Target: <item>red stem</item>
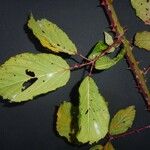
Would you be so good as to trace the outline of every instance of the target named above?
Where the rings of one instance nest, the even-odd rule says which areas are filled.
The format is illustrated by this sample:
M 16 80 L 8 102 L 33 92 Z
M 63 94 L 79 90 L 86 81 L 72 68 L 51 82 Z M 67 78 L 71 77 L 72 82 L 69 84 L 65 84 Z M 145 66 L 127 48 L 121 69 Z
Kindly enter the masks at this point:
M 84 56 L 80 53 L 78 53 L 76 54 L 84 60 L 89 61 L 91 61 L 89 59 Z
M 148 125 L 146 126 L 132 130 L 128 132 L 123 133 L 118 135 L 112 135 L 114 136 L 110 135 L 109 136 L 109 141 L 110 141 L 124 137 L 135 133 L 139 133 L 147 129 L 150 129 L 150 125 Z
M 75 64 L 74 66 L 70 67 L 70 70 L 80 69 L 81 68 L 92 64 L 94 62 L 91 61 L 89 62 L 88 62 L 80 64 Z

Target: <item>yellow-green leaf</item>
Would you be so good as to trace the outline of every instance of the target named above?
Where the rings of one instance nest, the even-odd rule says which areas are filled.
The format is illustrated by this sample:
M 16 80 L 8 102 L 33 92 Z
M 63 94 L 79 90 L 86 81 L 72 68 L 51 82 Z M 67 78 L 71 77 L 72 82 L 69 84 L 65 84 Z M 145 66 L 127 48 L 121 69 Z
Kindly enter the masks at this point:
M 136 15 L 146 23 L 144 24 L 146 24 L 150 25 L 150 1 L 148 0 L 131 0 L 131 3 L 133 7 L 136 11 Z
M 31 99 L 35 96 L 46 93 L 53 90 L 66 84 L 69 79 L 70 75 L 70 72 L 69 67 L 65 60 L 64 61 L 61 57 L 51 54 L 39 54 L 23 53 L 11 58 L 2 65 L 0 67 L 0 94 L 4 99 L 8 99 L 12 101 L 13 102 L 17 102 L 26 101 Z
M 113 143 L 107 142 L 106 145 L 105 145 L 103 150 L 115 150 L 112 144 Z
M 109 120 L 110 118 L 107 105 L 105 101 L 103 96 L 99 93 L 98 88 L 92 78 L 88 76 L 82 82 L 79 88 L 80 99 L 79 104 L 79 117 L 78 115 L 79 121 L 79 131 L 77 134 L 77 138 L 80 142 L 84 143 L 89 142 L 90 144 L 96 142 L 101 139 L 104 138 L 108 131 Z
M 64 101 L 59 107 L 57 114 L 57 119 L 56 128 L 60 136 L 63 136 L 67 138 L 68 140 L 69 141 L 70 141 L 71 125 L 72 118 L 71 113 L 71 108 L 72 106 L 70 102 L 66 102 Z
M 103 146 L 101 145 L 96 145 L 94 146 L 89 149 L 90 150 L 103 150 Z
M 77 53 L 77 51 L 76 47 L 73 43 L 69 38 L 66 33 L 65 33 L 55 24 L 45 19 L 38 20 L 36 21 L 32 15 L 31 16 L 28 22 L 28 27 L 32 30 L 34 35 L 38 38 L 43 46 L 55 52 L 62 52 L 67 53 L 71 55 L 73 55 Z
M 104 31 L 105 43 L 110 46 L 111 45 L 115 42 L 114 41 L 112 37 L 109 33 L 105 32 Z M 109 53 L 112 52 L 114 52 L 115 48 L 113 46 L 109 51 Z
M 110 125 L 109 132 L 111 135 L 115 135 L 120 134 L 125 132 L 132 126 L 135 116 L 135 106 L 130 106 L 124 109 L 119 110 L 115 115 L 111 121 Z
M 135 37 L 135 41 L 134 44 L 140 48 L 143 48 L 149 51 L 150 51 L 150 32 L 146 31 L 142 32 L 136 33 Z

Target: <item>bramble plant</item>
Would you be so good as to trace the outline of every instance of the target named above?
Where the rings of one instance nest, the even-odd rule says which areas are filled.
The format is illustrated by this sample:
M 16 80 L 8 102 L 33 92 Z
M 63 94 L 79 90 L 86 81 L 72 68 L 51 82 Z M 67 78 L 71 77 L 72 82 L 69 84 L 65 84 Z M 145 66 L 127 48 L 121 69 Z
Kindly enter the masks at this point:
M 126 31 L 119 22 L 113 6 L 113 0 L 100 0 L 100 3 L 109 18 L 111 31 L 110 33 L 104 31 L 104 41 L 102 40 L 97 42 L 91 51 L 88 57 L 82 55 L 77 49 L 74 43 L 70 39 L 65 32 L 64 32 L 55 24 L 45 19 L 36 20 L 31 13 L 30 17 L 28 21 L 28 26 L 32 31 L 36 38 L 39 40 L 43 47 L 45 47 L 53 52 L 49 54 L 43 53 L 39 54 L 25 53 L 12 57 L 0 66 L 0 94 L 3 98 L 12 102 L 17 102 L 17 103 L 31 100 L 38 95 L 47 93 L 65 85 L 68 81 L 70 77 L 70 72 L 83 67 L 89 71 L 88 75 L 85 76 L 79 87 L 79 106 L 74 106 L 71 102 L 67 101 L 62 102 L 59 107 L 57 113 L 56 129 L 60 136 L 66 137 L 68 141 L 78 144 L 85 143 L 93 144 L 106 137 L 107 141 L 104 146 L 100 145 L 96 145 L 89 150 L 113 150 L 114 148 L 111 142 L 112 141 L 121 137 L 129 135 L 150 128 L 150 125 L 145 126 L 140 128 L 128 131 L 128 129 L 132 126 L 136 113 L 135 106 L 130 106 L 118 111 L 110 121 L 110 116 L 107 102 L 105 99 L 100 93 L 96 84 L 92 77 L 94 69 L 99 70 L 104 70 L 109 69 L 115 65 L 121 60 L 125 58 L 135 78 L 139 91 L 142 95 L 146 103 L 147 110 L 150 110 L 150 93 L 145 80 L 145 75 L 149 72 L 150 67 L 144 70 L 141 70 L 132 52 L 133 47 L 132 46 L 125 36 Z M 131 3 L 137 14 L 146 24 L 150 25 L 150 1 L 142 0 L 131 0 Z M 150 51 L 150 32 L 146 31 L 136 33 L 135 40 L 135 45 Z M 64 59 L 56 54 L 62 52 L 71 55 L 77 55 L 83 59 L 82 63 L 77 63 L 70 67 Z M 115 54 L 114 57 L 110 57 L 110 54 Z

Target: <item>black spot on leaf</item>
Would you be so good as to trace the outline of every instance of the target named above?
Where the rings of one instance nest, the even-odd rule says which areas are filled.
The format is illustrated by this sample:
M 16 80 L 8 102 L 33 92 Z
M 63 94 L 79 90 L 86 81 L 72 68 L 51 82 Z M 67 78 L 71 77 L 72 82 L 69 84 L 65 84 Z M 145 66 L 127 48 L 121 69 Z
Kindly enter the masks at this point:
M 22 84 L 23 88 L 21 90 L 22 92 L 28 88 L 38 80 L 38 78 L 34 77 L 36 78 L 32 78 L 27 81 L 26 81 Z
M 85 113 L 86 115 L 88 113 L 88 109 Z
M 126 122 L 127 121 L 123 121 L 124 125 Z
M 45 34 L 45 31 L 41 30 L 43 31 L 41 32 Z
M 35 77 L 35 73 L 31 71 L 30 72 L 27 68 L 25 71 L 25 72 L 28 76 L 33 77 Z

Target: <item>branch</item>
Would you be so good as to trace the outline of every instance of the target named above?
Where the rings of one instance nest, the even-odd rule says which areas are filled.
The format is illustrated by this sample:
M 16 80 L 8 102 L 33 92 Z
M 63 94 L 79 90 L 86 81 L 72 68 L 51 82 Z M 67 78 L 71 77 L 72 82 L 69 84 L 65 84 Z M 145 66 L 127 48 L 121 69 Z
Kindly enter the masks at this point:
M 74 70 L 82 68 L 86 66 L 92 65 L 93 63 L 93 61 L 88 62 L 79 64 L 77 64 L 73 65 L 75 66 L 70 67 L 70 70 Z
M 131 46 L 129 41 L 127 40 L 125 36 L 123 36 L 122 39 L 122 43 L 123 43 L 126 50 L 126 55 L 127 61 L 135 78 L 137 85 L 139 89 L 139 91 L 143 96 L 147 105 L 148 110 L 150 110 L 150 92 L 146 84 L 144 76 L 138 65 L 138 64 L 132 52 L 132 46 Z M 112 31 L 119 37 L 119 36 L 123 35 L 124 31 L 122 26 L 120 24 L 117 16 L 113 6 L 112 4 L 112 0 L 100 0 L 101 4 L 106 12 L 110 21 Z
M 113 135 L 109 135 L 109 141 L 110 141 L 121 138 L 126 136 L 131 135 L 135 133 L 139 133 L 147 129 L 150 129 L 150 125 L 148 125 L 146 126 L 132 130 L 128 132 L 127 132 L 117 135 L 111 136 Z
M 73 70 L 80 69 L 87 66 L 91 66 L 89 74 L 90 77 L 92 75 L 92 71 L 97 60 L 99 59 L 108 53 L 112 47 L 116 47 L 122 43 L 122 42 L 121 38 L 124 36 L 119 36 L 121 37 L 117 37 L 114 41 L 113 44 L 112 44 L 101 53 L 93 59 L 91 59 L 91 60 L 85 57 L 81 54 L 76 54 L 79 56 L 82 58 L 84 58 L 82 59 L 88 61 L 84 63 L 78 63 L 68 69 Z

